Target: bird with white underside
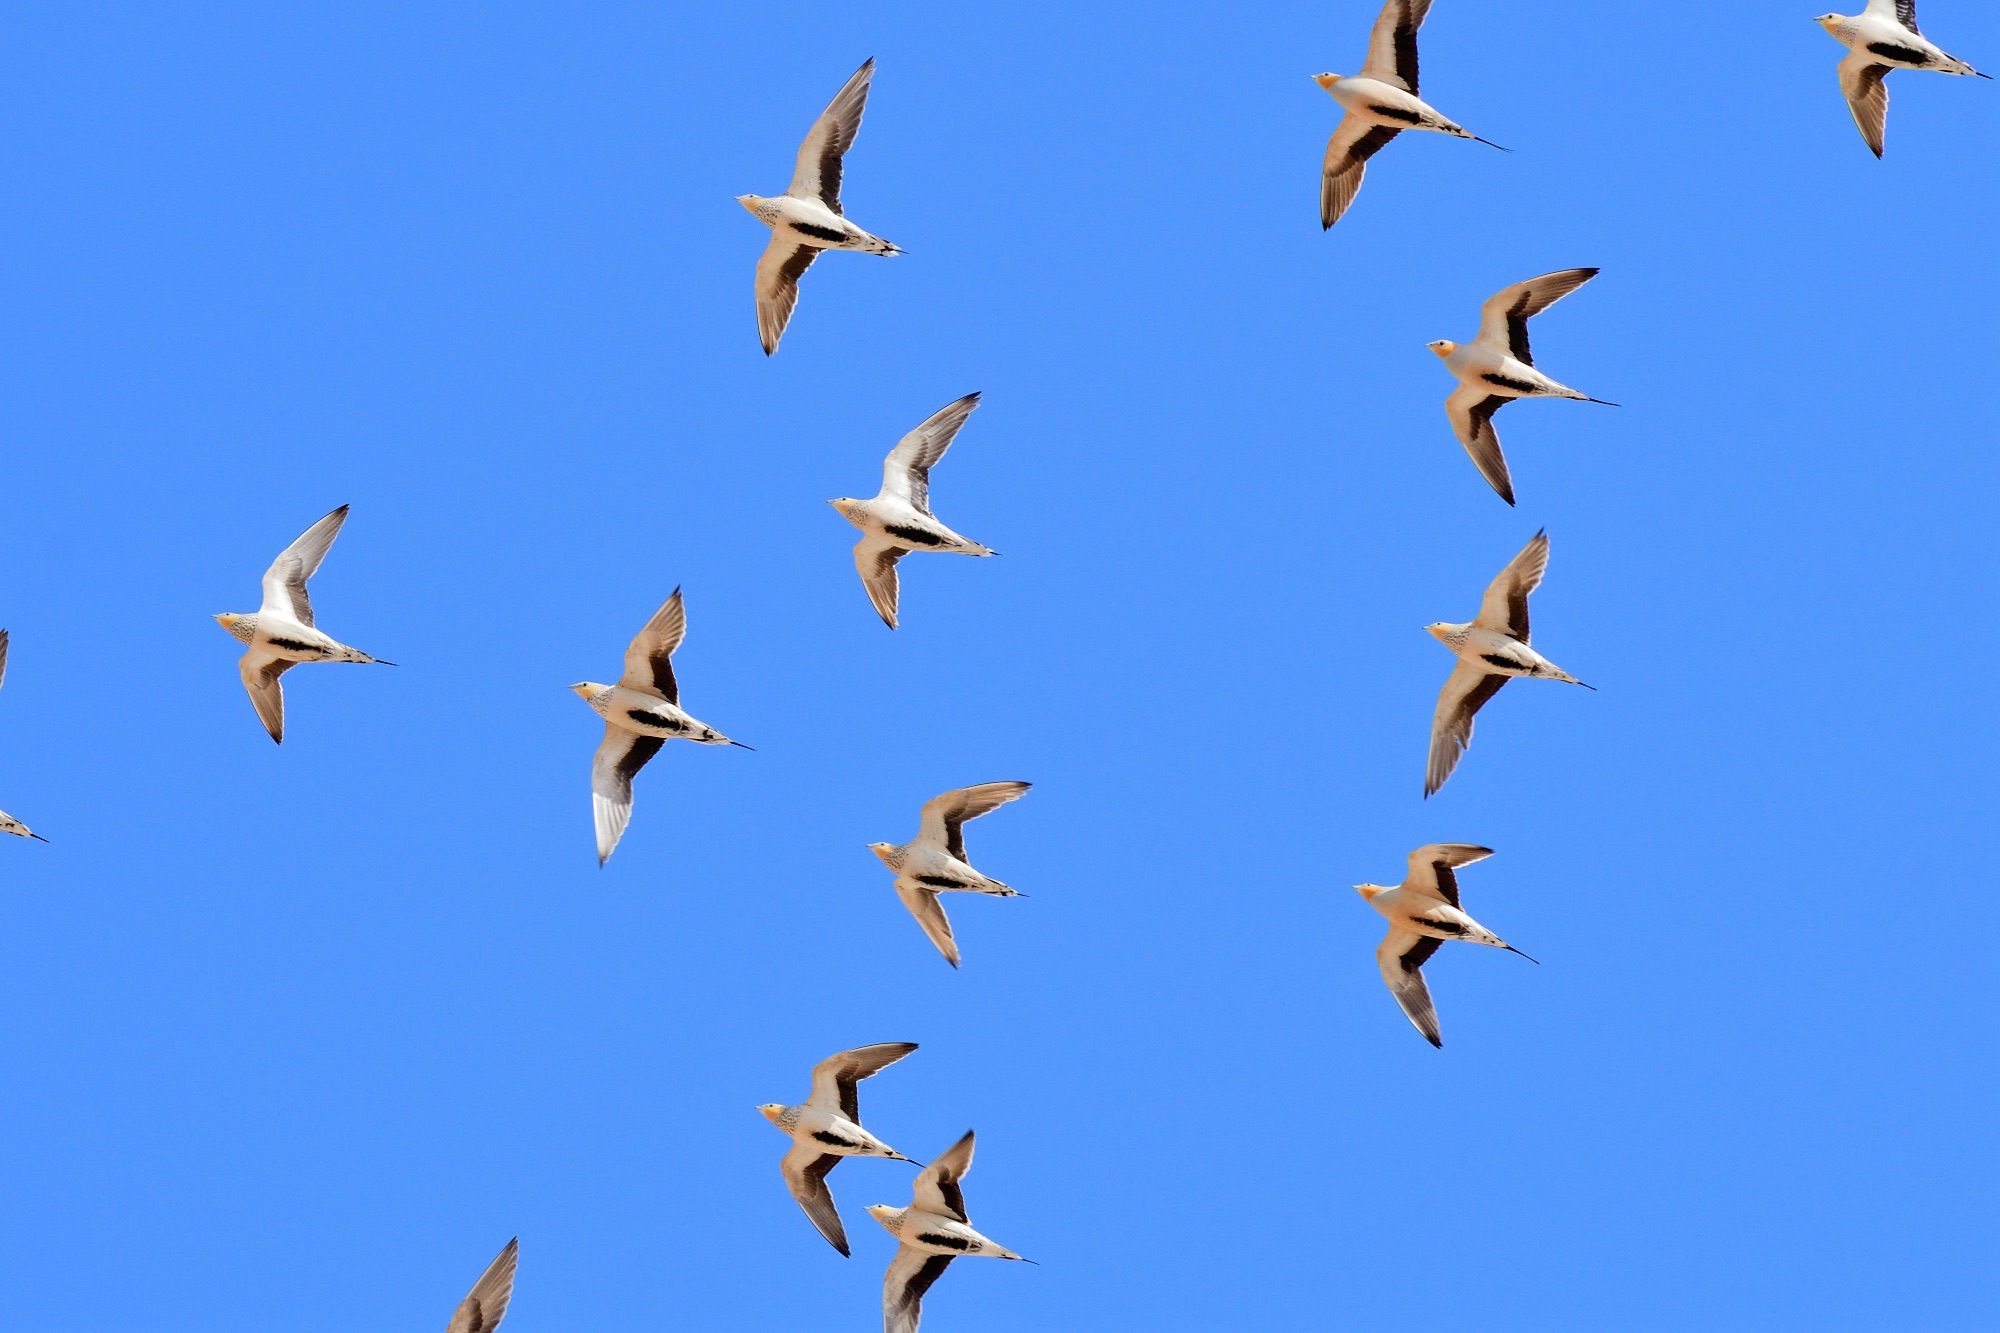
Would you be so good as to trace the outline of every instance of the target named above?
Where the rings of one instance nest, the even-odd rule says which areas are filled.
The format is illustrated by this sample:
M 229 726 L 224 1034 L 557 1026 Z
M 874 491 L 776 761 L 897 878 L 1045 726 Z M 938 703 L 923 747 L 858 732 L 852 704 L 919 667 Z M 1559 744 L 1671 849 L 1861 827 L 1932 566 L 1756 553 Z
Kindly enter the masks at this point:
M 1884 151 L 1888 94 L 1884 79 L 1894 69 L 1925 70 L 1953 75 L 1991 78 L 1930 42 L 1918 29 L 1915 0 L 1870 0 L 1862 14 L 1852 16 L 1829 13 L 1814 20 L 1850 51 L 1838 65 L 1839 82 L 1857 127 L 1870 150 L 1879 160 Z
M 47 842 L 46 838 L 32 832 L 26 825 L 4 812 L 0 812 L 0 832 Z M 0 629 L 0 683 L 4 683 L 5 672 L 10 642 L 8 630 Z
M 677 588 L 627 647 L 623 673 L 615 686 L 585 680 L 569 687 L 607 722 L 604 735 L 592 765 L 593 814 L 600 867 L 606 864 L 631 819 L 633 778 L 670 738 L 750 749 L 691 716 L 679 707 L 680 695 L 671 659 L 686 635 L 686 618 L 681 590 Z
M 775 353 L 797 303 L 799 279 L 822 252 L 833 248 L 885 256 L 903 253 L 899 247 L 862 229 L 844 217 L 841 200 L 843 160 L 858 134 L 874 68 L 872 57 L 855 72 L 812 126 L 799 151 L 792 180 L 784 195 L 772 197 L 741 195 L 736 200 L 773 232 L 756 270 L 754 289 L 760 339 L 766 355 Z
M 1528 957 L 1462 911 L 1455 869 L 1491 857 L 1492 849 L 1474 845 L 1441 843 L 1418 848 L 1409 855 L 1407 876 L 1400 886 L 1356 885 L 1357 891 L 1390 922 L 1389 932 L 1375 953 L 1385 983 L 1412 1024 L 1435 1048 L 1442 1046 L 1439 1026 L 1429 989 L 1420 969 L 1448 938 L 1504 949 Z
M 343 526 L 350 508 L 345 504 L 323 517 L 276 557 L 262 579 L 263 603 L 256 614 L 223 613 L 213 617 L 248 649 L 239 660 L 239 673 L 254 708 L 274 742 L 282 743 L 284 731 L 284 698 L 280 677 L 296 664 L 324 662 L 394 665 L 335 640 L 318 630 L 306 588 Z
M 899 897 L 932 942 L 954 968 L 960 965 L 960 952 L 938 896 L 944 892 L 971 892 L 1000 897 L 1024 896 L 1003 882 L 985 875 L 969 866 L 962 825 L 1024 795 L 1032 784 L 1006 780 L 957 789 L 939 795 L 922 806 L 919 834 L 907 844 L 873 843 L 867 845 L 896 875 L 895 888 Z
M 1512 677 L 1527 677 L 1585 684 L 1530 647 L 1529 597 L 1545 576 L 1550 548 L 1545 532 L 1538 532 L 1487 588 L 1475 620 L 1460 624 L 1437 622 L 1424 627 L 1459 658 L 1440 693 L 1433 721 L 1424 796 L 1433 795 L 1449 778 L 1472 737 L 1474 715 Z
M 837 498 L 827 502 L 864 535 L 853 549 L 855 565 L 872 604 L 889 628 L 897 628 L 899 595 L 898 560 L 916 550 L 984 557 L 996 552 L 953 531 L 936 518 L 929 505 L 929 470 L 940 461 L 979 402 L 981 394 L 974 392 L 944 406 L 903 437 L 884 461 L 882 486 L 874 499 Z
M 844 1256 L 851 1254 L 845 1231 L 825 1178 L 844 1157 L 873 1157 L 912 1162 L 859 1124 L 858 1083 L 917 1050 L 917 1043 L 891 1042 L 861 1047 L 831 1055 L 812 1069 L 810 1097 L 800 1105 L 764 1104 L 755 1108 L 792 1140 L 792 1146 L 781 1161 L 781 1172 L 791 1194 L 825 1239 Z
M 1403 130 L 1426 130 L 1501 147 L 1467 130 L 1419 98 L 1417 35 L 1433 0 L 1387 0 L 1372 29 L 1366 59 L 1356 75 L 1322 73 L 1312 77 L 1346 112 L 1329 141 L 1322 168 L 1321 215 L 1323 229 L 1330 229 L 1351 205 L 1361 186 L 1369 159 Z
M 1510 473 L 1492 422 L 1493 415 L 1508 402 L 1522 397 L 1554 397 L 1616 406 L 1563 385 L 1535 368 L 1526 322 L 1597 276 L 1599 268 L 1579 268 L 1548 273 L 1503 289 L 1483 303 L 1479 333 L 1469 344 L 1440 339 L 1427 344 L 1460 383 L 1445 401 L 1447 414 L 1457 438 L 1490 486 L 1510 505 L 1516 503 Z
M 487 1268 L 455 1311 L 445 1333 L 493 1333 L 500 1325 L 511 1302 L 518 1260 L 518 1240 L 512 1238 Z
M 960 1185 L 972 1162 L 975 1138 L 971 1130 L 918 1174 L 914 1183 L 912 1204 L 905 1208 L 873 1204 L 867 1210 L 900 1244 L 885 1274 L 883 1308 L 885 1333 L 916 1333 L 920 1323 L 922 1298 L 956 1257 L 989 1257 L 1033 1263 L 971 1228 Z

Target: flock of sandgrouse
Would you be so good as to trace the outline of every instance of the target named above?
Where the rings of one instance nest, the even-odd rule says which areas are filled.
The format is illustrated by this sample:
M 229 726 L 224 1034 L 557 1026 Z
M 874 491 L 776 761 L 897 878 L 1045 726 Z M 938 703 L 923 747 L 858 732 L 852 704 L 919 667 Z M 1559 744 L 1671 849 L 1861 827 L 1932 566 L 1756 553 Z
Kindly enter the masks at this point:
M 754 276 L 757 323 L 764 351 L 774 353 L 797 303 L 799 278 L 826 249 L 897 255 L 899 248 L 846 220 L 840 198 L 843 156 L 856 140 L 873 71 L 872 59 L 856 72 L 812 125 L 785 194 L 738 200 L 773 232 Z M 633 777 L 671 739 L 741 745 L 683 710 L 671 660 L 687 629 L 678 588 L 631 642 L 617 683 L 581 682 L 571 687 L 606 723 L 590 775 L 599 865 L 608 860 L 631 819 Z M 1541 373 L 1531 355 L 1526 322 L 1589 281 L 1599 270 L 1575 267 L 1516 283 L 1485 301 L 1473 341 L 1429 343 L 1459 383 L 1444 402 L 1454 432 L 1489 485 L 1512 506 L 1515 491 L 1491 418 L 1513 398 L 1552 397 L 1602 403 Z M 1548 569 L 1549 541 L 1539 531 L 1489 585 L 1473 620 L 1425 627 L 1456 656 L 1434 715 L 1425 782 L 1426 798 L 1446 783 L 1471 739 L 1475 714 L 1511 677 L 1582 683 L 1530 646 L 1529 599 Z M 1370 158 L 1405 128 L 1478 138 L 1419 98 L 1417 35 L 1433 0 L 1388 0 L 1372 30 L 1367 56 L 1358 74 L 1313 76 L 1346 112 L 1329 142 L 1322 171 L 1321 222 L 1330 229 L 1354 202 Z M 952 401 L 910 432 L 888 454 L 877 496 L 828 502 L 862 534 L 853 555 L 867 597 L 889 628 L 898 625 L 898 561 L 918 550 L 988 557 L 995 552 L 945 526 L 929 508 L 928 477 L 980 401 L 977 392 Z M 275 742 L 284 734 L 283 673 L 303 662 L 387 663 L 319 631 L 306 588 L 347 519 L 344 505 L 316 522 L 278 556 L 264 576 L 259 611 L 215 617 L 246 648 L 238 667 L 252 706 Z M 780 1166 L 786 1185 L 819 1232 L 845 1256 L 850 1248 L 826 1178 L 844 1156 L 909 1160 L 860 1126 L 857 1084 L 918 1049 L 914 1043 L 881 1043 L 835 1054 L 815 1066 L 806 1102 L 756 1108 L 793 1141 Z M 1448 938 L 1520 952 L 1461 910 L 1456 870 L 1493 854 L 1485 847 L 1441 842 L 1414 850 L 1400 886 L 1356 886 L 1391 925 L 1376 955 L 1385 982 L 1408 1018 L 1433 1046 L 1441 1046 L 1438 1021 L 1421 968 Z M 917 1174 L 909 1207 L 871 1206 L 868 1212 L 900 1242 L 884 1281 L 885 1333 L 915 1333 L 925 1293 L 956 1256 L 1023 1258 L 971 1228 L 959 1184 L 971 1164 L 975 1136 L 970 1131 Z M 1024 795 L 1030 783 L 984 783 L 944 793 L 923 805 L 918 833 L 909 843 L 868 845 L 894 874 L 897 894 L 936 947 L 955 968 L 961 957 L 939 895 L 949 891 L 1016 897 L 1016 890 L 969 865 L 962 825 Z M 1863 14 L 1815 20 L 1850 50 L 1839 66 L 1840 85 L 1869 149 L 1881 156 L 1887 105 L 1884 77 L 1895 68 L 1979 74 L 1920 35 L 1913 0 L 1870 0 Z M 491 1333 L 502 1321 L 512 1294 L 518 1246 L 511 1240 L 458 1307 L 447 1333 Z M 40 838 L 2 811 L 0 831 Z M 0 629 L 0 681 L 4 681 L 8 635 Z

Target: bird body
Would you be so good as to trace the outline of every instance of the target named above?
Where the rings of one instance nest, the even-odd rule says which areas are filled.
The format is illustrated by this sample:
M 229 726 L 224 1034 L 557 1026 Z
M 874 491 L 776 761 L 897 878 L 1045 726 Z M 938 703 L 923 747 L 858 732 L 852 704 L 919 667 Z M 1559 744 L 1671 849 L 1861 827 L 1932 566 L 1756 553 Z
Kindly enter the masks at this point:
M 871 1215 L 906 1247 L 928 1254 L 956 1257 L 982 1256 L 1018 1260 L 1022 1257 L 954 1218 L 910 1207 L 897 1209 L 875 1204 L 868 1209 Z
M 1391 925 L 1375 955 L 1384 981 L 1410 1021 L 1433 1046 L 1441 1047 L 1441 1036 L 1430 992 L 1420 970 L 1447 938 L 1520 952 L 1462 910 L 1455 870 L 1493 855 L 1491 848 L 1449 843 L 1422 846 L 1409 854 L 1407 875 L 1401 886 L 1355 885 L 1356 889 Z
M 859 1156 L 911 1161 L 859 1125 L 858 1081 L 866 1079 L 918 1049 L 914 1042 L 877 1043 L 834 1054 L 814 1066 L 809 1100 L 799 1105 L 767 1104 L 755 1108 L 794 1141 L 781 1162 L 781 1172 L 791 1193 L 826 1240 L 845 1256 L 850 1252 L 843 1225 L 825 1180 L 842 1157 Z
M 1915 0 L 1870 0 L 1862 15 L 1824 14 L 1815 20 L 1850 52 L 1838 63 L 1839 82 L 1857 127 L 1871 151 L 1880 159 L 1884 151 L 1888 95 L 1884 79 L 1892 69 L 1924 70 L 1962 76 L 1990 77 L 1935 45 L 1917 29 Z
M 1329 73 L 1314 75 L 1315 81 L 1349 114 L 1368 124 L 1396 130 L 1416 129 L 1442 133 L 1455 137 L 1473 139 L 1477 137 L 1412 93 L 1390 82 L 1362 74 L 1345 76 Z
M 898 875 L 899 885 L 906 879 L 914 887 L 933 892 L 975 892 L 1004 897 L 1021 895 L 1006 884 L 983 874 L 942 848 L 919 841 L 899 846 L 885 843 L 871 844 L 870 849 Z
M 213 618 L 248 649 L 239 660 L 239 674 L 256 711 L 275 743 L 283 743 L 284 705 L 280 676 L 295 665 L 314 661 L 394 665 L 338 641 L 317 630 L 307 587 L 343 525 L 350 508 L 344 504 L 318 521 L 276 557 L 262 580 L 263 601 L 255 614 L 222 613 Z
M 945 792 L 923 805 L 918 836 L 906 844 L 872 843 L 867 846 L 896 876 L 895 891 L 933 943 L 955 969 L 960 964 L 960 955 L 950 923 L 937 899 L 941 892 L 967 891 L 1002 897 L 1021 896 L 1011 887 L 976 870 L 967 862 L 962 830 L 964 823 L 1019 798 L 1031 788 L 1030 783 L 1013 781 L 991 783 Z
M 645 690 L 591 682 L 581 682 L 571 688 L 612 727 L 637 735 L 671 739 L 686 739 L 700 744 L 721 745 L 736 744 L 726 736 L 696 719 L 663 697 Z
M 956 1257 L 988 1257 L 1033 1263 L 971 1228 L 960 1184 L 971 1164 L 976 1136 L 971 1131 L 919 1172 L 914 1183 L 910 1206 L 871 1205 L 867 1210 L 900 1244 L 885 1274 L 883 1301 L 884 1333 L 917 1333 L 923 1296 Z
M 1453 651 L 1464 662 L 1485 674 L 1549 678 L 1569 683 L 1582 683 L 1525 643 L 1504 632 L 1482 627 L 1475 623 L 1453 624 L 1439 622 L 1425 628 Z
M 957 534 L 934 516 L 928 502 L 929 470 L 940 461 L 981 399 L 977 391 L 944 406 L 903 437 L 884 460 L 882 485 L 872 499 L 836 498 L 827 502 L 864 535 L 854 548 L 855 564 L 871 603 L 891 630 L 898 626 L 899 583 L 896 562 L 916 550 L 979 556 L 995 555 L 990 548 Z

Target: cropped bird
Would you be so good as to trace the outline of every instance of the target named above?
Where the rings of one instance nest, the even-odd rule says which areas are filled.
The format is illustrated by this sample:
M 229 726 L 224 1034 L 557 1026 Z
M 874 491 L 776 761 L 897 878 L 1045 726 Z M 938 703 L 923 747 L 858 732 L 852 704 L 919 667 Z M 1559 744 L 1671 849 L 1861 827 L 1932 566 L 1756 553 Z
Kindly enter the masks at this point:
M 824 249 L 854 250 L 885 256 L 903 253 L 895 244 L 873 235 L 844 218 L 840 196 L 844 154 L 852 147 L 860 126 L 874 66 L 872 57 L 857 70 L 812 126 L 799 151 L 794 176 L 785 194 L 776 197 L 738 196 L 737 201 L 774 232 L 756 269 L 755 292 L 760 340 L 767 355 L 775 352 L 797 302 L 799 279 Z
M 899 587 L 896 563 L 913 549 L 987 557 L 997 553 L 952 531 L 935 517 L 928 504 L 928 471 L 942 458 L 980 399 L 977 391 L 946 405 L 902 438 L 885 459 L 881 489 L 874 499 L 837 498 L 827 502 L 864 535 L 854 548 L 855 564 L 872 604 L 890 629 L 897 628 Z
M 600 868 L 608 861 L 630 820 L 633 777 L 660 749 L 667 739 L 680 738 L 707 745 L 729 745 L 749 749 L 682 711 L 671 658 L 686 634 L 686 620 L 681 591 L 677 589 L 641 630 L 626 650 L 623 674 L 615 686 L 586 681 L 569 686 L 608 724 L 592 766 L 593 811 Z
M 1579 268 L 1545 274 L 1508 287 L 1487 300 L 1482 307 L 1480 332 L 1471 343 L 1461 344 L 1442 339 L 1427 344 L 1460 382 L 1446 400 L 1446 410 L 1455 434 L 1489 484 L 1510 506 L 1516 502 L 1510 476 L 1491 418 L 1498 409 L 1514 398 L 1549 396 L 1616 406 L 1565 386 L 1534 369 L 1526 322 L 1597 275 L 1598 268 Z
M 1424 628 L 1457 655 L 1459 660 L 1440 693 L 1432 728 L 1425 791 L 1426 798 L 1445 784 L 1472 738 L 1474 715 L 1512 676 L 1532 677 L 1584 684 L 1529 647 L 1529 596 L 1541 582 L 1547 568 L 1549 545 L 1545 532 L 1538 532 L 1486 589 L 1478 615 L 1469 624 L 1434 623 Z
M 493 1333 L 503 1320 L 512 1296 L 518 1253 L 518 1239 L 511 1239 L 477 1281 L 454 1313 L 445 1333 Z
M 1429 990 L 1420 970 L 1446 939 L 1456 939 L 1504 949 L 1528 957 L 1471 918 L 1461 908 L 1455 869 L 1491 857 L 1492 849 L 1472 845 L 1447 843 L 1422 846 L 1409 854 L 1407 878 L 1396 888 L 1365 883 L 1354 887 L 1390 924 L 1389 932 L 1375 953 L 1384 981 L 1411 1022 L 1434 1047 L 1441 1047 L 1440 1031 Z
M 1322 229 L 1329 229 L 1345 213 L 1360 189 L 1368 160 L 1404 129 L 1434 131 L 1499 147 L 1467 130 L 1419 99 L 1417 35 L 1433 0 L 1388 0 L 1372 28 L 1368 53 L 1358 74 L 1346 76 L 1325 72 L 1312 77 L 1347 112 L 1329 141 L 1323 164 L 1321 202 Z
M 885 1274 L 883 1305 L 885 1333 L 916 1333 L 920 1322 L 922 1298 L 956 1256 L 992 1257 L 1033 1263 L 971 1229 L 959 1183 L 971 1166 L 975 1135 L 971 1130 L 917 1175 L 913 1188 L 913 1201 L 906 1209 L 874 1204 L 866 1210 L 901 1243 Z
M 0 832 L 36 839 L 46 842 L 48 840 L 33 832 L 24 824 L 4 812 L 0 812 Z M 4 683 L 4 678 L 10 641 L 8 631 L 0 628 L 0 683 Z
M 1021 895 L 1004 883 L 981 874 L 969 865 L 962 832 L 962 825 L 1024 795 L 1032 784 L 1006 780 L 945 792 L 922 806 L 919 835 L 900 846 L 882 841 L 867 845 L 896 875 L 895 890 L 926 934 L 955 969 L 961 957 L 948 920 L 938 899 L 941 892 L 966 891 L 1004 897 Z
M 843 1157 L 860 1156 L 911 1161 L 860 1126 L 857 1084 L 918 1049 L 916 1043 L 896 1042 L 871 1045 L 834 1054 L 813 1067 L 810 1097 L 802 1105 L 766 1104 L 755 1108 L 794 1141 L 780 1166 L 789 1191 L 825 1239 L 844 1256 L 851 1254 L 844 1228 L 825 1178 Z
M 262 579 L 263 600 L 259 612 L 249 615 L 226 613 L 213 617 L 248 649 L 239 660 L 239 671 L 254 708 L 274 742 L 282 743 L 284 727 L 284 699 L 279 677 L 297 663 L 334 662 L 395 665 L 345 645 L 316 630 L 306 582 L 314 575 L 345 521 L 350 507 L 344 504 L 311 526 L 276 558 Z
M 1861 15 L 1825 14 L 1814 20 L 1850 50 L 1838 65 L 1841 88 L 1863 139 L 1877 158 L 1883 157 L 1888 95 L 1884 80 L 1890 71 L 1898 68 L 1991 78 L 1931 43 L 1918 31 L 1915 0 L 1869 0 Z

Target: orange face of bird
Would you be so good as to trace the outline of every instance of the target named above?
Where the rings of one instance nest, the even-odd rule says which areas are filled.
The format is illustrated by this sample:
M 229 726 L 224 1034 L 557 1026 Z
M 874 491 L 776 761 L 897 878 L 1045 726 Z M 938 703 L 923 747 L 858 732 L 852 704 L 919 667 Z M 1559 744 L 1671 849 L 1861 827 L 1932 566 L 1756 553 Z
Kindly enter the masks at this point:
M 1384 890 L 1383 886 L 1368 884 L 1354 885 L 1357 892 L 1370 902 Z
M 1314 82 L 1324 90 L 1330 90 L 1333 84 L 1339 81 L 1342 76 L 1328 72 L 1311 76 Z
M 775 1123 L 786 1108 L 783 1104 L 762 1104 L 755 1108 L 767 1119 Z
M 1441 358 L 1447 358 L 1457 350 L 1459 345 L 1455 342 L 1450 340 L 1436 340 L 1425 345 L 1432 351 Z

